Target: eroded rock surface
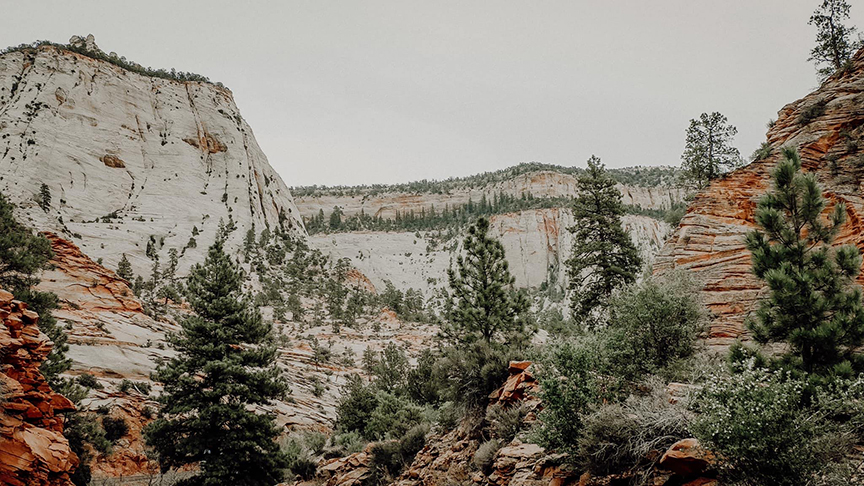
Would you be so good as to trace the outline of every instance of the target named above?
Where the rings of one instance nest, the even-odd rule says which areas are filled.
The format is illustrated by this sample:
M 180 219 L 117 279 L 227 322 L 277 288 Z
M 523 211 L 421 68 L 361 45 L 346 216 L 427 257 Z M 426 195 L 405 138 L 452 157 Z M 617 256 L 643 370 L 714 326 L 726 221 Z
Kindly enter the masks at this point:
M 69 477 L 78 463 L 78 457 L 70 450 L 68 442 L 63 435 L 63 418 L 58 414 L 74 410 L 74 405 L 66 398 L 53 392 L 39 370 L 54 344 L 38 329 L 38 314 L 27 309 L 26 304 L 13 300 L 12 294 L 0 289 L 0 484 L 15 486 L 64 486 L 72 484 Z
M 259 234 L 265 227 L 303 233 L 302 224 L 288 189 L 260 149 L 248 124 L 244 121 L 228 89 L 202 82 L 183 82 L 140 75 L 110 63 L 46 45 L 30 51 L 13 52 L 0 56 L 0 190 L 19 206 L 21 221 L 43 231 L 51 231 L 75 242 L 90 258 L 102 258 L 106 266 L 115 269 L 123 253 L 127 254 L 136 274 L 149 275 L 153 260 L 145 256 L 148 246 L 165 261 L 171 247 L 181 253 L 179 273 L 183 275 L 192 264 L 199 262 L 214 239 L 219 220 L 233 220 L 237 228 L 229 241 L 229 248 L 238 248 L 244 234 L 254 224 Z M 46 212 L 37 201 L 43 182 L 52 197 Z M 95 42 L 78 38 L 77 43 L 96 50 Z
M 804 172 L 815 173 L 830 203 L 829 211 L 838 202 L 846 203 L 847 221 L 836 241 L 837 244 L 852 244 L 864 250 L 864 225 L 861 220 L 864 210 L 863 161 L 864 149 L 864 54 L 864 49 L 855 54 L 851 71 L 830 78 L 816 91 L 780 110 L 776 123 L 768 130 L 767 141 L 771 148 L 771 154 L 763 160 L 752 163 L 714 182 L 694 199 L 680 225 L 655 260 L 655 272 L 663 273 L 677 267 L 693 271 L 703 282 L 702 298 L 717 318 L 711 324 L 708 342 L 714 345 L 725 346 L 746 335 L 744 321 L 753 310 L 764 287 L 752 273 L 750 255 L 744 245 L 744 235 L 755 227 L 754 213 L 759 199 L 769 188 L 771 172 L 781 157 L 781 147 L 790 146 L 799 149 Z M 858 283 L 864 283 L 863 274 Z

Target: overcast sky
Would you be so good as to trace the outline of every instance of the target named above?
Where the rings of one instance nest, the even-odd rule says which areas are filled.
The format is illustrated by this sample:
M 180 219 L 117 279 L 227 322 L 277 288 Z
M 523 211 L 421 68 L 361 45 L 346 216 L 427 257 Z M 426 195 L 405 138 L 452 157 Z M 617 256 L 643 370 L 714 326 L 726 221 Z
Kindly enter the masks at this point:
M 785 104 L 802 97 L 818 85 L 814 67 L 806 61 L 816 32 L 806 22 L 819 0 L 714 0 L 416 1 L 320 0 L 244 1 L 0 0 L 0 42 L 3 46 L 43 39 L 66 43 L 71 35 L 93 33 L 99 46 L 147 66 L 197 72 L 227 85 L 270 161 L 288 185 L 383 183 L 467 175 L 531 161 L 580 166 L 594 153 L 610 167 L 679 164 L 688 120 L 706 111 L 721 111 L 739 128 L 736 144 L 746 157 L 764 140 L 765 124 Z M 864 26 L 864 6 L 853 3 L 852 23 Z

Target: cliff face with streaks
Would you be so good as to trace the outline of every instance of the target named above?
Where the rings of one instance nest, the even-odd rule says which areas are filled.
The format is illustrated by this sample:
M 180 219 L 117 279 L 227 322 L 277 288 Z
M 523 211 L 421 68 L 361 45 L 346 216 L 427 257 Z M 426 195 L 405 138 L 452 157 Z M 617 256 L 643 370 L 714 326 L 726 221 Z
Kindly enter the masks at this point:
M 231 91 L 209 83 L 164 79 L 140 75 L 107 62 L 55 47 L 43 47 L 0 55 L 0 190 L 19 206 L 22 221 L 36 228 L 60 234 L 73 241 L 94 260 L 102 258 L 106 266 L 115 269 L 123 253 L 129 257 L 136 274 L 150 275 L 151 257 L 159 254 L 164 262 L 171 247 L 181 252 L 180 273 L 199 261 L 214 238 L 220 218 L 237 226 L 228 245 L 235 248 L 253 223 L 259 232 L 268 226 L 303 233 L 302 225 L 287 186 L 270 166 L 234 102 Z M 50 201 L 42 200 L 42 183 L 50 195 Z
M 447 285 L 446 271 L 460 250 L 460 237 L 443 242 L 436 239 L 433 232 L 379 232 L 362 231 L 341 233 L 309 235 L 309 244 L 334 258 L 351 258 L 351 264 L 365 274 L 376 288 L 383 288 L 384 280 L 389 280 L 399 289 L 413 288 L 422 290 L 427 297 L 435 289 Z M 498 239 L 504 246 L 509 268 L 519 287 L 538 287 L 546 282 L 566 287 L 567 277 L 565 263 L 570 256 L 573 243 L 572 233 L 568 230 L 574 223 L 571 210 L 562 208 L 547 208 L 495 215 L 490 218 L 490 235 Z M 625 215 L 622 222 L 646 261 L 650 261 L 671 232 L 670 225 L 646 216 Z
M 62 395 L 54 394 L 38 369 L 52 349 L 52 343 L 38 328 L 38 314 L 27 309 L 26 304 L 14 300 L 11 293 L 0 289 L 0 483 L 12 486 L 71 486 L 69 475 L 78 464 L 78 458 L 70 449 L 68 441 L 62 436 L 63 420 L 59 414 L 76 409 L 74 405 Z
M 816 91 L 782 108 L 767 135 L 771 151 L 769 157 L 737 170 L 712 184 L 694 199 L 677 229 L 656 259 L 655 272 L 663 272 L 676 267 L 692 270 L 703 282 L 703 299 L 717 317 L 710 328 L 709 344 L 727 345 L 746 335 L 744 323 L 747 316 L 753 310 L 763 288 L 761 282 L 752 275 L 750 255 L 744 245 L 744 235 L 755 227 L 754 214 L 759 199 L 770 187 L 771 173 L 781 156 L 781 147 L 792 146 L 799 150 L 804 171 L 815 173 L 831 206 L 844 201 L 847 209 L 847 222 L 837 239 L 836 244 L 852 244 L 864 250 L 864 227 L 861 216 L 864 211 L 864 87 L 864 49 L 853 58 L 853 68 L 844 74 L 831 77 Z M 863 275 L 858 283 L 864 283 Z

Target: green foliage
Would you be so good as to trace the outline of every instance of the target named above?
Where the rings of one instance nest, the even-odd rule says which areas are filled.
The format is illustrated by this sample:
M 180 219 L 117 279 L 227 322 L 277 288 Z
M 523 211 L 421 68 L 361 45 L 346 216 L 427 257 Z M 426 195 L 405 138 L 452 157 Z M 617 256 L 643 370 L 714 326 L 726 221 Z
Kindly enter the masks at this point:
M 405 353 L 394 342 L 390 342 L 380 354 L 370 350 L 371 348 L 366 349 L 372 353 L 364 353 L 364 367 L 367 373 L 374 377 L 375 386 L 379 389 L 389 393 L 403 394 L 407 383 L 407 379 L 410 367 L 408 359 Z
M 38 283 L 38 279 L 33 275 L 45 267 L 52 255 L 50 244 L 47 239 L 40 235 L 34 233 L 16 220 L 13 213 L 15 206 L 7 200 L 4 195 L 0 193 L 0 287 L 13 291 L 27 289 Z
M 607 173 L 599 158 L 592 156 L 588 162 L 588 170 L 578 178 L 579 195 L 573 205 L 573 215 L 576 223 L 570 230 L 574 235 L 574 243 L 571 257 L 567 262 L 573 298 L 571 305 L 575 318 L 591 327 L 604 312 L 607 300 L 616 288 L 634 281 L 641 262 L 638 252 L 621 223 L 621 217 L 624 213 L 620 193 L 615 186 L 615 182 Z
M 151 384 L 148 382 L 135 382 L 127 379 L 123 379 L 118 387 L 120 392 L 124 393 L 128 393 L 129 391 L 134 390 L 146 396 L 151 392 Z
M 111 443 L 106 437 L 105 431 L 92 413 L 77 412 L 68 415 L 64 427 L 64 435 L 69 442 L 70 448 L 79 458 L 79 465 L 72 474 L 71 479 L 76 486 L 89 486 L 91 479 L 91 473 L 90 464 L 93 458 L 92 449 L 106 454 L 111 451 Z
M 134 275 L 131 264 L 128 259 L 125 253 L 123 253 L 120 261 L 117 268 L 117 276 L 130 282 L 134 279 Z
M 848 375 L 855 369 L 861 369 L 860 360 L 853 351 L 864 342 L 864 307 L 861 302 L 861 289 L 853 283 L 860 272 L 861 258 L 859 250 L 850 244 L 832 249 L 831 245 L 845 220 L 846 212 L 844 203 L 836 204 L 826 225 L 821 215 L 827 204 L 813 174 L 801 174 L 801 162 L 796 149 L 785 148 L 783 158 L 774 171 L 772 191 L 759 200 L 755 219 L 761 228 L 747 234 L 746 244 L 752 255 L 754 274 L 768 284 L 769 294 L 760 304 L 755 317 L 748 324 L 758 342 L 765 343 L 787 343 L 790 349 L 783 357 L 784 363 L 809 373 Z
M 724 459 L 725 474 L 728 478 L 750 484 L 773 486 L 812 484 L 814 475 L 828 464 L 842 459 L 844 452 L 850 449 L 849 437 L 838 424 L 828 419 L 826 412 L 814 398 L 814 392 L 805 381 L 793 378 L 787 372 L 749 368 L 738 374 L 716 377 L 707 383 L 694 403 L 694 408 L 699 414 L 692 425 L 692 430 L 700 441 Z M 860 396 L 844 398 L 860 400 Z
M 125 419 L 121 417 L 116 417 L 106 416 L 102 418 L 102 426 L 105 431 L 105 438 L 112 443 L 116 443 L 121 438 L 125 436 L 129 433 L 129 425 Z
M 837 72 L 847 69 L 850 65 L 852 56 L 862 45 L 862 40 L 856 37 L 856 28 L 846 26 L 842 23 L 850 18 L 850 4 L 845 0 L 823 0 L 819 7 L 815 10 L 808 23 L 817 27 L 816 44 L 811 51 L 809 61 L 814 61 L 820 78 L 824 79 Z
M 364 436 L 371 440 L 378 440 L 401 437 L 412 428 L 423 423 L 423 410 L 409 400 L 380 390 L 376 395 L 376 407 L 371 413 L 363 431 Z
M 317 462 L 313 456 L 314 453 L 307 444 L 303 437 L 292 436 L 283 441 L 281 447 L 281 451 L 284 455 L 286 459 L 286 467 L 291 474 L 304 481 L 313 479 L 317 469 Z
M 578 449 L 578 459 L 592 474 L 605 475 L 626 471 L 633 473 L 648 472 L 653 464 L 646 459 L 654 451 L 663 451 L 679 440 L 690 436 L 688 428 L 690 418 L 680 406 L 671 403 L 664 383 L 654 380 L 643 388 L 650 388 L 644 392 L 632 395 L 622 402 L 610 402 L 599 405 L 583 418 L 583 430 L 576 440 Z
M 272 341 L 272 326 L 264 321 L 242 292 L 243 273 L 224 251 L 221 236 L 209 249 L 205 262 L 194 266 L 187 280 L 187 299 L 194 314 L 181 321 L 181 331 L 168 338 L 178 355 L 157 368 L 153 378 L 164 384 L 160 417 L 145 428 L 146 441 L 158 454 L 163 470 L 201 462 L 200 473 L 189 480 L 190 484 L 220 484 L 269 485 L 280 481 L 288 461 L 274 440 L 279 434 L 271 416 L 252 412 L 251 406 L 265 405 L 285 394 L 287 386 L 281 371 L 275 363 L 276 348 Z
M 755 150 L 751 156 L 750 159 L 751 162 L 756 162 L 764 160 L 768 158 L 772 154 L 773 150 L 770 143 L 766 141 L 761 143 L 760 147 Z
M 357 432 L 366 437 L 366 427 L 371 415 L 378 406 L 378 398 L 374 390 L 364 384 L 362 378 L 356 375 L 349 375 L 345 384 L 342 389 L 339 401 L 336 408 L 337 420 L 337 426 L 341 431 L 350 432 Z
M 572 460 L 578 457 L 579 448 L 578 441 L 583 429 L 583 418 L 597 400 L 600 384 L 596 373 L 603 368 L 600 354 L 596 347 L 596 343 L 585 340 L 578 342 L 570 340 L 551 345 L 540 359 L 541 367 L 537 377 L 541 388 L 540 396 L 545 407 L 539 415 L 541 423 L 536 432 L 539 443 L 545 447 L 567 453 Z
M 523 319 L 528 308 L 528 300 L 514 289 L 514 279 L 510 273 L 502 244 L 497 240 L 488 236 L 489 222 L 481 217 L 469 230 L 463 244 L 465 255 L 457 256 L 456 267 L 448 269 L 449 284 L 451 291 L 447 308 L 447 322 L 442 327 L 442 334 L 447 341 L 461 345 L 469 345 L 481 340 L 489 345 L 515 342 L 525 338 L 526 327 Z
M 798 124 L 803 126 L 808 124 L 825 113 L 827 101 L 823 99 L 820 99 L 803 108 L 797 119 Z
M 492 439 L 483 443 L 479 446 L 472 459 L 472 463 L 475 468 L 488 474 L 493 466 L 495 457 L 500 447 L 500 443 L 497 439 Z
M 100 389 L 104 388 L 102 384 L 98 382 L 98 381 L 94 375 L 87 373 L 78 376 L 76 380 L 78 384 L 86 388 L 91 389 Z
M 709 182 L 719 177 L 724 173 L 739 167 L 743 163 L 738 149 L 731 145 L 734 137 L 737 133 L 737 128 L 729 124 L 727 118 L 719 112 L 701 114 L 699 119 L 692 119 L 686 133 L 686 141 L 685 150 L 682 156 L 682 170 L 685 180 L 694 184 L 699 188 L 705 188 Z
M 495 404 L 487 408 L 486 419 L 493 434 L 502 444 L 510 443 L 525 426 L 524 420 L 528 412 L 527 408 L 522 402 L 510 406 Z
M 43 182 L 40 187 L 40 192 L 38 198 L 38 203 L 40 207 L 44 212 L 48 212 L 50 208 L 51 204 L 51 194 L 49 186 Z
M 112 56 L 100 50 L 89 50 L 83 45 L 62 44 L 41 40 L 28 44 L 23 44 L 8 47 L 0 51 L 0 55 L 15 52 L 30 52 L 45 46 L 51 46 L 60 49 L 74 52 L 91 58 L 108 62 L 129 71 L 146 76 L 179 81 L 192 81 L 213 84 L 220 87 L 225 87 L 220 83 L 212 83 L 207 77 L 189 72 L 177 71 L 173 68 L 169 70 L 144 67 L 123 57 Z
M 643 281 L 629 285 L 610 300 L 608 328 L 604 331 L 607 336 L 611 363 L 619 375 L 631 379 L 637 379 L 646 374 L 657 373 L 676 361 L 690 357 L 694 351 L 695 342 L 705 323 L 705 311 L 698 297 L 698 287 L 688 273 L 676 272 L 664 277 L 646 277 Z

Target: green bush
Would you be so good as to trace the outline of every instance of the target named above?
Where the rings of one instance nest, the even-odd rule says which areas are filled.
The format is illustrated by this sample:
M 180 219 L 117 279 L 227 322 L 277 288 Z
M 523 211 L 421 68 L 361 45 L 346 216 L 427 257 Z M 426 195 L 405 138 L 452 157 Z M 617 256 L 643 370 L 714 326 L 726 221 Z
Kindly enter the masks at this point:
M 377 406 L 370 415 L 364 429 L 364 436 L 373 440 L 381 440 L 387 438 L 400 438 L 413 427 L 423 422 L 423 412 L 422 408 L 401 397 L 396 396 L 380 390 L 376 395 Z
M 511 406 L 495 404 L 487 408 L 487 412 L 486 419 L 494 435 L 501 444 L 506 444 L 512 441 L 521 430 L 525 427 L 524 420 L 528 410 L 524 403 L 520 402 Z
M 78 384 L 89 389 L 103 389 L 103 384 L 99 383 L 95 376 L 86 372 L 85 374 L 79 375 L 76 380 Z
M 472 459 L 472 464 L 479 470 L 487 474 L 489 473 L 494 463 L 495 456 L 500 448 L 499 441 L 495 439 L 492 439 L 479 446 Z
M 620 376 L 631 379 L 637 379 L 649 373 L 656 373 L 676 361 L 692 355 L 697 337 L 704 327 L 705 312 L 698 298 L 697 286 L 689 275 L 682 272 L 676 272 L 664 277 L 649 277 L 625 288 L 611 299 L 609 307 L 608 347 L 612 365 Z
M 366 444 L 366 442 L 358 432 L 353 431 L 351 432 L 347 432 L 334 434 L 331 438 L 331 443 L 336 451 L 338 456 L 343 456 L 359 452 L 363 450 Z
M 536 430 L 535 440 L 544 447 L 567 453 L 572 461 L 578 457 L 578 440 L 583 430 L 583 417 L 598 400 L 602 380 L 596 371 L 604 369 L 599 340 L 586 338 L 579 341 L 569 340 L 551 345 L 539 359 L 540 363 L 537 376 L 541 390 L 540 394 L 544 407 L 539 416 L 541 423 Z
M 105 438 L 112 443 L 116 443 L 121 438 L 125 436 L 129 433 L 129 426 L 126 420 L 121 417 L 116 417 L 106 416 L 102 418 L 102 426 L 105 431 Z
M 793 378 L 786 372 L 749 368 L 730 376 L 718 376 L 704 387 L 692 406 L 698 415 L 692 426 L 693 433 L 713 451 L 723 457 L 724 473 L 728 479 L 766 486 L 778 486 L 811 484 L 815 475 L 827 465 L 843 458 L 844 453 L 851 450 L 852 438 L 841 422 L 829 420 L 829 412 L 838 402 L 837 394 L 813 389 L 802 379 Z M 841 394 L 840 403 L 847 402 L 854 397 Z
M 364 384 L 361 377 L 354 375 L 349 375 L 346 383 L 343 387 L 339 401 L 336 408 L 337 420 L 337 427 L 344 432 L 355 431 L 366 437 L 365 429 L 372 413 L 378 405 L 378 401 L 375 392 L 369 387 Z
M 315 475 L 317 468 L 317 461 L 312 457 L 310 452 L 298 437 L 289 437 L 282 441 L 280 448 L 287 458 L 287 469 L 294 475 L 303 480 L 311 480 Z

